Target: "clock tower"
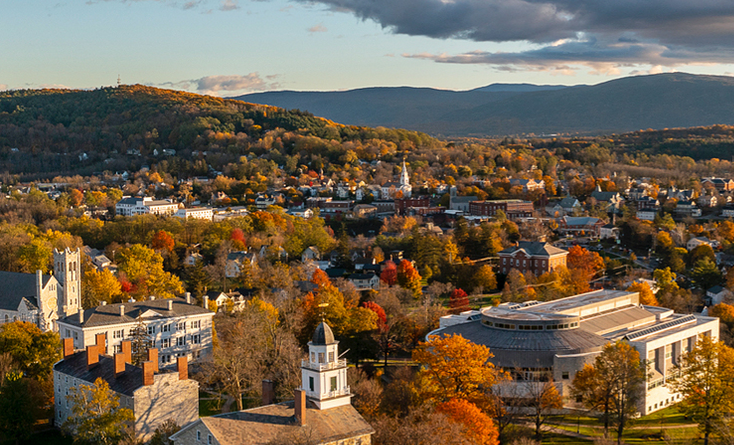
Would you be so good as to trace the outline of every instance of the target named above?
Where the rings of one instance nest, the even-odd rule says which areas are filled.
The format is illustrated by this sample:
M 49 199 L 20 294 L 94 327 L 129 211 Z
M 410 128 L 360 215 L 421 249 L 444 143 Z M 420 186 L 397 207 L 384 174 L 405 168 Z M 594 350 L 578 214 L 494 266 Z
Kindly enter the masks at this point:
M 81 307 L 81 251 L 78 247 L 75 251 L 67 248 L 62 251 L 54 248 L 54 272 L 55 276 L 58 281 L 58 308 L 60 317 L 71 315 L 77 313 Z
M 321 322 L 317 327 L 313 335 L 312 341 L 308 343 L 309 349 L 309 358 L 302 361 L 302 384 L 301 389 L 305 390 L 307 399 L 313 403 L 320 410 L 351 404 L 351 395 L 347 380 L 347 364 L 345 359 L 340 359 L 338 355 L 338 342 L 334 338 L 332 330 L 325 322 Z

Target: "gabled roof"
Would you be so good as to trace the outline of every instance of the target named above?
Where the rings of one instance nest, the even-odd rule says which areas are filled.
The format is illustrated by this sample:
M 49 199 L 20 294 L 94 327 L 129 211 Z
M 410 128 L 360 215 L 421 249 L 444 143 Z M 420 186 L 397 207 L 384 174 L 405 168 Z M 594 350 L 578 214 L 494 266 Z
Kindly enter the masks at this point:
M 99 363 L 91 369 L 87 369 L 87 357 L 85 351 L 79 351 L 54 365 L 54 370 L 73 377 L 93 384 L 97 378 L 102 378 L 110 385 L 110 389 L 118 393 L 133 397 L 135 391 L 143 386 L 143 370 L 127 362 L 125 366 L 125 372 L 120 376 L 116 378 L 115 374 L 114 359 L 105 355 L 99 355 Z
M 530 241 L 520 241 L 518 245 L 509 247 L 499 252 L 501 254 L 512 254 L 518 251 L 522 250 L 530 256 L 550 256 L 562 254 L 565 255 L 569 253 L 562 249 L 554 247 L 550 243 Z
M 582 226 L 593 225 L 602 221 L 598 218 L 594 217 L 576 217 L 564 216 L 562 219 L 564 223 L 568 226 Z
M 187 304 L 185 300 L 180 298 L 161 299 L 103 305 L 95 308 L 84 310 L 84 322 L 80 324 L 78 314 L 70 315 L 59 320 L 59 322 L 75 326 L 88 327 L 120 324 L 134 322 L 139 315 L 154 317 L 159 316 L 164 318 L 213 313 L 207 309 L 193 304 Z M 172 310 L 168 311 L 168 301 L 173 301 Z M 120 306 L 124 306 L 124 315 L 120 315 Z
M 349 438 L 371 434 L 375 431 L 350 404 L 322 410 L 313 408 L 309 403 L 305 414 L 306 426 L 297 426 L 295 422 L 294 403 L 291 401 L 278 404 L 269 405 L 237 412 L 202 418 L 200 420 L 209 430 L 220 445 L 264 445 L 280 439 L 285 443 L 307 437 L 309 442 L 314 444 L 337 443 Z M 199 423 L 195 422 L 189 428 L 194 427 Z
M 25 298 L 31 305 L 38 306 L 36 286 L 36 274 L 8 272 L 0 272 L 0 283 L 3 283 L 0 287 L 0 310 L 17 311 L 22 299 Z M 50 275 L 42 275 L 42 286 L 45 287 L 52 276 Z

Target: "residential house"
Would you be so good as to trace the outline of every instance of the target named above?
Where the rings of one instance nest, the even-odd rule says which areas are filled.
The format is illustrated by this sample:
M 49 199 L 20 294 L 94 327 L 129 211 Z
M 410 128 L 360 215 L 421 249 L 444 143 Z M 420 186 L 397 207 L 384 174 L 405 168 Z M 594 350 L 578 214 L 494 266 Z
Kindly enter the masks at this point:
M 706 237 L 694 237 L 689 240 L 686 244 L 687 251 L 691 251 L 697 247 L 701 245 L 707 245 L 713 248 L 718 246 L 718 242 L 713 241 Z
M 605 224 L 603 220 L 593 217 L 576 217 L 564 216 L 557 221 L 559 225 L 558 230 L 561 234 L 568 235 L 573 235 L 571 234 L 579 235 L 583 234 L 590 236 L 600 237 L 601 233 L 601 229 Z
M 518 186 L 521 187 L 523 192 L 525 193 L 537 190 L 545 190 L 545 184 L 543 180 L 527 179 L 518 179 L 514 178 L 509 180 L 512 187 Z
M 711 188 L 715 189 L 720 192 L 730 191 L 734 190 L 734 180 L 723 178 L 718 178 L 712 177 L 710 178 L 703 178 L 701 181 L 701 185 L 705 188 Z
M 376 274 L 370 273 L 355 273 L 348 276 L 347 280 L 354 284 L 357 290 L 359 291 L 378 290 L 379 288 L 380 278 Z
M 701 209 L 697 207 L 695 201 L 689 200 L 685 200 L 683 201 L 679 201 L 674 211 L 677 215 L 681 216 L 700 217 L 702 213 L 701 214 Z
M 225 268 L 225 276 L 228 278 L 238 278 L 242 273 L 243 269 L 246 265 L 253 266 L 257 261 L 257 255 L 253 252 L 237 251 L 228 253 Z
M 723 302 L 730 302 L 734 297 L 731 291 L 719 285 L 717 285 L 707 289 L 706 293 L 705 302 L 706 306 L 713 306 L 719 304 Z

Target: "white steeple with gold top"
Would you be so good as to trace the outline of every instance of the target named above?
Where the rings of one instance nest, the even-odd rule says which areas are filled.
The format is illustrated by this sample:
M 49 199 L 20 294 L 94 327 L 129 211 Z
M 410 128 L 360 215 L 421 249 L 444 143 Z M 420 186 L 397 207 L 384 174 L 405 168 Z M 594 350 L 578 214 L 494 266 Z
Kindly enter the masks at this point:
M 407 198 L 411 197 L 412 192 L 412 188 L 410 184 L 410 180 L 409 175 L 405 161 L 404 157 L 402 164 L 402 169 L 399 182 L 400 186 L 400 191 L 402 191 L 403 197 Z

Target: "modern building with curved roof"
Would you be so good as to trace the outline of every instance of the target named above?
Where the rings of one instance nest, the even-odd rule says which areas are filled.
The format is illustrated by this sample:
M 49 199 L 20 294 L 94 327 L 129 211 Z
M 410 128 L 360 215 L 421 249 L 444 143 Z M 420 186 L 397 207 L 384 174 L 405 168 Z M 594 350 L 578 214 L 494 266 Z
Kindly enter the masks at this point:
M 491 360 L 496 366 L 511 373 L 516 382 L 533 381 L 552 377 L 562 395 L 568 397 L 570 384 L 576 373 L 587 363 L 591 364 L 607 343 L 619 340 L 628 341 L 640 354 L 640 358 L 649 364 L 645 396 L 638 408 L 641 413 L 646 414 L 662 408 L 679 399 L 681 395 L 670 392 L 665 385 L 665 379 L 672 373 L 682 354 L 692 349 L 698 337 L 704 335 L 719 338 L 719 318 L 688 314 L 676 314 L 670 309 L 640 305 L 637 292 L 602 289 L 549 302 L 504 303 L 495 307 L 444 317 L 441 328 L 428 335 L 459 334 L 474 342 L 488 347 L 494 356 Z

